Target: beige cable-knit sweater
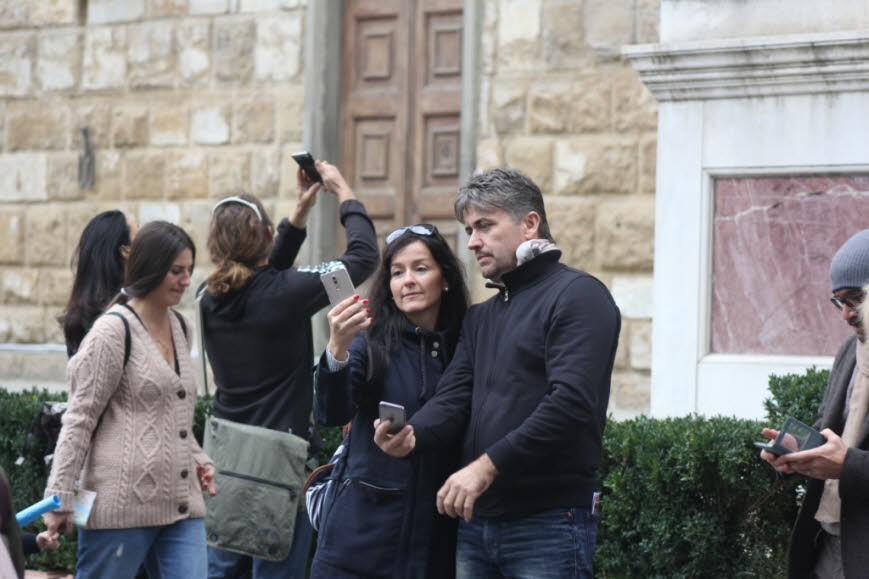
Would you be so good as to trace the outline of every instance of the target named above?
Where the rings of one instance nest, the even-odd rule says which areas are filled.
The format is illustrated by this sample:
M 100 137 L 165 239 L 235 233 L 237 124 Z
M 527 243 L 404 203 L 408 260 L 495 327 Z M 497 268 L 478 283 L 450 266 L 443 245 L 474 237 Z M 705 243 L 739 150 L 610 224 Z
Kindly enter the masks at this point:
M 175 315 L 169 315 L 180 369 L 180 378 L 161 355 L 155 343 L 135 315 L 123 306 L 114 306 L 111 310 L 127 318 L 131 333 L 130 356 L 124 368 L 125 330 L 122 320 L 113 315 L 104 315 L 96 321 L 68 366 L 70 397 L 45 494 L 57 494 L 62 500 L 61 512 L 72 510 L 75 481 L 81 472 L 80 488 L 98 493 L 86 528 L 99 529 L 164 525 L 186 518 L 204 517 L 204 500 L 197 481 L 196 465 L 212 462 L 195 440 L 191 429 L 196 395 L 196 381 L 189 353 L 189 343 Z

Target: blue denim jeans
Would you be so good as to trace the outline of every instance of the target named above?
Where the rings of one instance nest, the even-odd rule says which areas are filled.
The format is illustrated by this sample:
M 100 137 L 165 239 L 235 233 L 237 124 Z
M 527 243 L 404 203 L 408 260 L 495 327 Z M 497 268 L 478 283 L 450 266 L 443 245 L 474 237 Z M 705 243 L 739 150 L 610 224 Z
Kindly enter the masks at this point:
M 291 551 L 285 560 L 275 562 L 211 547 L 208 547 L 208 579 L 303 579 L 306 575 L 306 569 L 313 531 L 306 513 L 300 510 L 296 515 Z
M 154 579 L 183 579 L 205 577 L 207 567 L 204 518 L 181 520 L 169 525 L 120 529 L 100 529 L 96 530 L 78 529 L 78 555 L 76 569 L 76 579 L 100 578 L 132 579 L 143 562 L 149 576 Z
M 491 521 L 475 518 L 469 523 L 460 520 L 457 543 L 457 579 L 503 578 L 528 579 L 544 579 L 593 578 L 592 560 L 595 544 L 598 515 L 592 515 L 589 508 L 572 508 L 546 511 L 522 518 L 508 521 Z

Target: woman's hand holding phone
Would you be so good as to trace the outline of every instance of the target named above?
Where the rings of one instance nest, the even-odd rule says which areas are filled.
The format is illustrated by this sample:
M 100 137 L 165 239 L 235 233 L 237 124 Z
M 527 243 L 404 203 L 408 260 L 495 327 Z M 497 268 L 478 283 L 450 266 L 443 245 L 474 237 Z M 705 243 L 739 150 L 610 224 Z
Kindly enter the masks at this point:
M 347 200 L 356 199 L 355 195 L 338 169 L 333 165 L 325 161 L 318 161 L 314 164 L 322 177 L 324 186 L 329 190 L 336 194 L 340 204 Z
M 356 333 L 369 328 L 373 319 L 370 315 L 369 303 L 367 299 L 361 299 L 359 295 L 355 295 L 339 303 L 326 314 L 330 328 L 330 337 L 328 345 L 329 351 L 336 360 L 346 360 L 349 347 Z
M 300 229 L 305 228 L 310 210 L 314 205 L 316 201 L 316 196 L 322 185 L 310 179 L 306 173 L 299 167 L 296 172 L 298 197 L 296 205 L 289 219 L 292 225 Z

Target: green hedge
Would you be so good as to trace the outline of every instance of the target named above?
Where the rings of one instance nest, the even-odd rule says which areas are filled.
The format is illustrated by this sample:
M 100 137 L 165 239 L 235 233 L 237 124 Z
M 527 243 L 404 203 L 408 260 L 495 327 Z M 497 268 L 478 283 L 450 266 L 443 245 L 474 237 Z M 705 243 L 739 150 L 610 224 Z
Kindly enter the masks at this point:
M 626 578 L 782 577 L 784 572 L 784 553 L 801 492 L 801 479 L 778 479 L 772 469 L 758 458 L 753 442 L 761 438 L 760 428 L 767 425 L 778 426 L 788 414 L 810 424 L 814 420 L 829 372 L 810 369 L 805 375 L 770 376 L 771 398 L 764 403 L 768 416 L 763 422 L 726 417 L 640 418 L 619 422 L 610 420 L 605 433 L 601 479 L 604 492 L 603 509 L 595 563 L 599 576 L 615 579 Z M 32 448 L 22 466 L 15 466 L 28 425 L 44 400 L 59 400 L 65 397 L 34 390 L 15 394 L 0 390 L 0 461 L 10 478 L 16 511 L 42 498 L 46 475 L 41 465 L 43 449 Z M 28 562 L 29 568 L 69 570 L 74 569 L 75 536 L 66 538 L 62 549 L 33 556 Z M 319 458 L 326 461 L 340 442 L 340 428 L 318 428 L 325 447 Z M 194 432 L 201 442 L 206 404 L 201 398 L 195 407 Z M 41 522 L 28 530 L 40 530 Z

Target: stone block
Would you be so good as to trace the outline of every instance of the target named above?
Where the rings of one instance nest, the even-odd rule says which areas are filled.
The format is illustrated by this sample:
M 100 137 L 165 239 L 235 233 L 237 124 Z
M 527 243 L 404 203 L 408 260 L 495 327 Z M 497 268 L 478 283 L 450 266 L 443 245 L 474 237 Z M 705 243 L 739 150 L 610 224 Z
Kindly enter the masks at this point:
M 209 81 L 211 62 L 210 39 L 210 24 L 206 21 L 188 21 L 179 23 L 176 28 L 176 42 L 178 49 L 178 70 L 182 83 L 187 86 L 207 85 Z
M 258 20 L 256 30 L 255 69 L 256 80 L 277 82 L 290 80 L 297 77 L 301 68 L 301 45 L 303 41 L 302 14 L 297 12 L 273 15 Z
M 128 67 L 128 81 L 131 87 L 138 88 L 167 88 L 173 86 L 175 75 L 175 54 L 173 50 L 172 40 L 174 35 L 174 21 L 166 19 L 129 26 L 127 55 Z
M 543 6 L 542 26 L 543 52 L 548 67 L 556 69 L 565 68 L 571 68 L 575 69 L 584 64 L 589 64 L 589 55 L 586 47 L 583 23 L 584 14 L 583 3 L 575 0 L 548 0 Z
M 636 319 L 651 318 L 653 310 L 653 277 L 648 274 L 619 274 L 613 276 L 610 288 L 614 299 L 620 310 L 623 319 Z
M 497 51 L 498 61 L 497 66 L 500 73 L 507 71 L 524 71 L 538 69 L 542 64 L 541 24 L 542 6 L 542 0 L 501 0 L 498 23 L 498 46 Z
M 588 46 L 600 57 L 617 60 L 620 56 L 621 46 L 632 43 L 634 22 L 634 0 L 584 0 L 584 35 Z
M 8 105 L 6 111 L 6 150 L 10 151 L 21 150 L 59 150 L 67 148 L 69 131 L 68 127 L 69 119 L 69 113 L 67 108 L 62 102 L 26 101 Z
M 647 374 L 632 372 L 615 372 L 612 377 L 610 403 L 608 410 L 616 420 L 626 420 L 649 412 L 650 406 L 650 379 Z
M 233 104 L 232 113 L 232 143 L 269 143 L 274 141 L 274 128 L 276 123 L 274 102 L 269 95 L 257 94 L 237 101 Z
M 150 0 L 148 10 L 148 14 L 150 18 L 158 18 L 180 16 L 185 16 L 188 12 L 188 0 Z
M 499 79 L 493 83 L 491 91 L 492 109 L 492 122 L 497 134 L 506 134 L 520 132 L 524 132 L 526 112 L 526 98 L 528 90 L 528 82 L 521 79 L 511 79 L 503 80 Z
M 129 151 L 125 158 L 125 199 L 163 199 L 164 189 L 166 166 L 166 158 L 164 152 L 140 151 Z
M 634 7 L 634 37 L 631 42 L 638 44 L 653 43 L 658 43 L 660 38 L 659 28 L 660 16 L 660 0 L 636 0 Z
M 281 144 L 300 142 L 302 138 L 302 130 L 304 115 L 304 87 L 300 86 L 281 87 L 275 94 L 278 134 Z
M 505 158 L 507 166 L 520 170 L 533 180 L 544 193 L 550 190 L 552 183 L 553 155 L 553 141 L 547 138 L 531 137 L 520 137 L 505 142 Z
M 31 2 L 21 1 L 5 1 L 0 4 L 0 29 L 13 29 L 26 27 L 30 24 Z
M 209 189 L 209 182 L 207 156 L 203 150 L 187 150 L 173 151 L 168 156 L 166 172 L 166 187 L 168 199 L 181 199 L 207 197 Z
M 640 270 L 651 271 L 653 264 L 655 201 L 652 195 L 637 195 L 625 198 L 605 200 L 601 204 L 598 212 L 596 245 L 598 246 L 600 262 L 603 267 L 610 270 Z
M 630 336 L 630 327 L 624 320 L 622 322 L 617 349 L 614 361 L 614 370 L 625 370 L 630 368 L 630 354 L 629 350 Z
M 0 377 L 7 391 L 26 390 L 33 387 L 44 388 L 57 392 L 68 392 L 68 386 L 66 382 L 66 366 L 68 361 L 64 349 L 57 349 L 57 351 L 23 351 L 7 350 L 0 353 Z
M 65 263 L 66 265 L 70 264 L 73 255 L 79 243 L 82 232 L 91 219 L 103 210 L 120 209 L 116 203 L 103 207 L 91 202 L 79 202 L 66 205 L 64 209 L 67 223 L 66 230 L 66 245 L 68 252 Z
M 537 83 L 530 88 L 528 96 L 528 123 L 531 133 L 584 133 L 608 129 L 610 125 L 610 90 L 607 74 L 589 75 L 578 82 L 562 80 Z
M 555 151 L 555 193 L 560 194 L 618 193 L 635 192 L 637 187 L 637 169 L 638 153 L 636 143 L 629 139 L 574 138 L 557 140 Z
M 31 268 L 3 268 L 0 272 L 0 303 L 5 304 L 36 304 L 38 301 L 38 293 L 39 289 L 38 280 L 38 271 Z
M 656 171 L 657 141 L 653 136 L 640 143 L 639 191 L 641 193 L 654 193 L 656 190 Z
M 245 13 L 250 12 L 276 12 L 284 8 L 289 8 L 287 0 L 239 0 L 239 12 Z
M 229 11 L 230 5 L 230 0 L 189 0 L 189 13 L 192 15 L 225 14 Z
M 86 30 L 82 77 L 82 89 L 89 90 L 119 89 L 125 86 L 127 74 L 127 36 L 125 27 L 91 27 Z
M 651 320 L 632 320 L 630 323 L 631 328 L 630 337 L 630 361 L 631 367 L 635 370 L 650 370 L 651 366 Z
M 616 75 L 613 84 L 613 112 L 615 129 L 620 132 L 644 130 L 653 131 L 657 130 L 657 102 L 652 94 L 641 82 L 638 75 L 633 69 L 625 68 L 620 74 Z
M 254 70 L 254 59 L 256 32 L 256 23 L 250 19 L 224 19 L 215 21 L 214 26 L 214 61 L 215 75 L 218 82 L 224 84 L 233 84 L 246 83 L 251 80 Z
M 79 2 L 76 0 L 38 0 L 31 3 L 31 8 L 30 21 L 32 25 L 39 27 L 63 25 L 75 25 L 77 22 L 78 6 Z
M 47 176 L 46 191 L 49 200 L 75 200 L 83 197 L 83 193 L 78 184 L 78 153 L 58 153 L 46 155 L 47 169 Z
M 24 209 L 19 207 L 0 206 L 0 263 L 9 264 L 22 264 L 24 260 L 24 246 L 25 216 Z
M 504 157 L 503 148 L 501 142 L 496 139 L 482 139 L 477 142 L 476 155 L 476 159 L 477 169 L 487 169 L 504 166 Z
M 9 153 L 0 155 L 0 202 L 17 201 L 39 201 L 47 199 L 46 184 L 46 162 L 45 155 L 41 153 Z
M 270 197 L 278 195 L 281 175 L 281 156 L 280 149 L 270 148 L 256 150 L 251 153 L 251 192 L 260 197 Z M 291 162 L 288 158 L 287 163 Z
M 11 33 L 0 35 L 0 97 L 15 97 L 26 96 L 33 90 L 32 83 L 32 62 L 35 58 L 35 35 L 31 33 Z
M 180 222 L 180 207 L 178 203 L 155 202 L 144 202 L 139 204 L 138 221 L 141 225 L 152 221 L 161 220 L 177 224 Z
M 46 91 L 62 91 L 76 88 L 80 74 L 81 50 L 81 34 L 76 30 L 60 30 L 56 31 L 43 32 L 38 39 L 38 57 L 36 65 L 37 78 L 42 89 Z
M 43 343 L 46 337 L 45 326 L 45 309 L 40 306 L 22 306 L 0 306 L 0 343 Z
M 187 103 L 179 99 L 162 102 L 151 108 L 150 121 L 150 145 L 155 146 L 186 145 L 188 141 L 189 112 Z
M 482 5 L 482 27 L 479 51 L 480 65 L 480 73 L 484 75 L 491 75 L 495 74 L 497 67 L 498 11 L 499 13 L 497 0 L 483 0 Z
M 111 133 L 112 109 L 109 103 L 104 101 L 72 102 L 70 129 L 71 148 L 77 151 L 82 151 L 81 127 L 89 128 L 89 138 L 92 150 L 107 149 L 111 147 Z
M 146 4 L 145 0 L 89 0 L 87 4 L 87 16 L 88 24 L 102 24 L 134 21 L 142 19 L 145 15 L 145 10 Z
M 244 150 L 212 151 L 208 156 L 209 178 L 209 185 L 210 197 L 219 198 L 231 195 L 235 195 L 248 190 L 250 182 L 250 153 Z
M 196 201 L 186 203 L 182 206 L 180 219 L 178 223 L 192 238 L 198 250 L 197 252 L 195 272 L 205 273 L 211 270 L 212 265 L 209 258 L 207 248 L 207 237 L 210 225 L 212 201 Z M 192 284 L 195 288 L 199 284 Z
M 111 132 L 114 148 L 137 148 L 146 146 L 149 140 L 148 135 L 148 127 L 149 123 L 148 110 L 145 105 L 131 104 L 115 106 L 112 111 Z
M 95 154 L 95 182 L 94 187 L 91 193 L 100 199 L 109 200 L 117 200 L 121 198 L 124 190 L 123 169 L 124 161 L 122 152 L 111 150 L 98 150 Z
M 595 226 L 597 207 L 597 200 L 590 198 L 567 198 L 551 196 L 547 196 L 545 201 L 548 219 L 551 231 L 563 253 L 561 261 L 572 267 L 587 271 L 594 266 Z
M 52 205 L 40 204 L 28 207 L 26 218 L 25 243 L 26 260 L 29 266 L 40 265 L 66 265 L 69 251 L 66 242 L 66 230 L 65 215 L 61 205 Z
M 56 306 L 56 309 L 62 309 L 69 297 L 71 291 L 73 280 L 73 272 L 67 267 L 62 268 L 45 268 L 40 270 L 38 274 L 38 282 L 36 295 L 40 304 L 48 306 Z
M 195 143 L 206 145 L 219 145 L 228 143 L 230 138 L 230 105 L 206 105 L 194 109 L 192 113 L 191 130 L 191 137 Z

